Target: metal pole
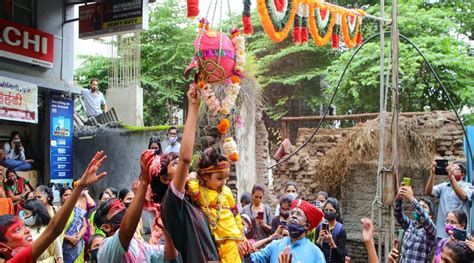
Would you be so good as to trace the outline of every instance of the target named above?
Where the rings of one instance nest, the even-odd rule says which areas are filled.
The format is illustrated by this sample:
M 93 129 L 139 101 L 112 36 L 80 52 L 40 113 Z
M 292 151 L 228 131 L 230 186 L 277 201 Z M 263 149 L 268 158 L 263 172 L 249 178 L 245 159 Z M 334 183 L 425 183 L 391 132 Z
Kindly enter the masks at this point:
M 382 197 L 382 182 L 381 178 L 382 174 L 381 172 L 384 165 L 384 141 L 385 119 L 385 97 L 384 64 L 384 24 L 384 0 L 380 0 L 380 16 L 383 19 L 379 21 L 380 39 L 380 100 L 379 104 L 380 110 L 380 117 L 379 152 L 379 157 L 377 171 L 377 190 L 376 194 L 380 200 Z M 377 223 L 379 230 L 377 254 L 380 261 L 382 258 L 382 207 L 378 206 L 378 223 Z
M 392 188 L 394 192 L 398 189 L 399 175 L 399 103 L 399 74 L 399 34 L 397 20 L 397 0 L 392 0 L 392 38 L 392 86 L 392 128 L 392 164 L 393 186 Z M 395 224 L 393 208 L 389 205 L 390 211 L 390 227 L 389 244 L 394 239 L 395 235 Z

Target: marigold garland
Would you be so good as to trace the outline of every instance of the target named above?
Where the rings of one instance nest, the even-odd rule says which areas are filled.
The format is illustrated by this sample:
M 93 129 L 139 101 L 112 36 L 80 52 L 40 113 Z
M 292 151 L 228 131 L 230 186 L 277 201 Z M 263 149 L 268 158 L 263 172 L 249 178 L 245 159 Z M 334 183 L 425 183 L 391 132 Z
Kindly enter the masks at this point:
M 319 33 L 319 29 L 316 23 L 315 13 L 316 7 L 315 5 L 314 7 L 310 8 L 309 21 L 309 28 L 315 44 L 319 46 L 323 46 L 327 44 L 331 39 L 334 26 L 336 20 L 336 16 L 333 12 L 333 11 L 328 8 L 330 7 L 317 6 L 321 9 L 324 8 L 329 12 L 331 12 L 331 15 L 328 29 L 325 35 L 321 37 Z M 328 15 L 330 14 L 325 14 Z
M 357 19 L 355 28 L 355 32 L 354 37 L 351 38 L 349 30 L 348 22 L 347 17 L 350 16 L 346 13 L 347 14 L 342 14 L 341 28 L 344 42 L 348 48 L 353 48 L 357 43 L 358 36 L 359 34 L 359 30 L 361 22 L 361 17 L 357 17 L 354 19 Z
M 226 134 L 228 129 L 229 127 L 230 129 L 231 124 L 229 120 L 227 118 L 223 118 L 217 126 L 217 128 L 220 134 Z
M 327 5 L 319 0 L 280 0 L 278 3 L 277 0 L 257 0 L 257 8 L 264 30 L 271 39 L 275 42 L 280 42 L 284 40 L 293 26 L 293 41 L 298 44 L 306 42 L 307 36 L 305 22 L 300 21 L 302 17 L 298 12 L 302 4 L 309 11 L 308 22 L 309 30 L 316 45 L 323 46 L 327 44 L 330 40 L 333 47 L 338 47 L 340 43 L 336 43 L 342 37 L 347 47 L 351 48 L 362 43 L 362 36 L 360 32 L 360 28 L 362 17 L 366 13 L 362 10 L 358 9 L 354 10 L 349 10 L 342 8 Z M 321 21 L 317 21 L 315 14 L 317 8 L 330 12 L 329 24 L 320 25 Z M 347 16 L 354 16 L 356 20 L 355 30 L 350 30 L 348 25 Z M 341 17 L 342 22 L 339 30 L 335 30 L 337 16 Z M 321 26 L 327 28 L 325 34 L 321 36 Z
M 288 4 L 290 7 L 289 16 L 285 24 L 283 24 L 283 28 L 279 29 L 275 28 L 276 27 L 272 20 L 272 19 L 269 13 L 267 4 L 267 0 L 257 0 L 257 7 L 261 22 L 264 30 L 271 39 L 275 42 L 280 42 L 284 40 L 287 36 L 293 25 L 294 20 L 297 9 L 297 5 L 298 0 L 288 0 Z M 271 1 L 275 0 L 268 0 Z

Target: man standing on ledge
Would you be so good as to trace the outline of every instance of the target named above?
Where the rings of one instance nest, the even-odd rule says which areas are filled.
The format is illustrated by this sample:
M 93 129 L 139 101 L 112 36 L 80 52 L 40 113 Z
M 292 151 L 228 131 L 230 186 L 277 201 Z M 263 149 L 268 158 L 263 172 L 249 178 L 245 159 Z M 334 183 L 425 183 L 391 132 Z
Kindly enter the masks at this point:
M 105 98 L 102 92 L 98 91 L 98 86 L 99 82 L 98 79 L 92 79 L 90 83 L 92 88 L 88 89 L 82 89 L 81 93 L 84 99 L 86 113 L 88 117 L 95 117 L 103 113 L 108 111 L 108 108 L 106 104 Z M 101 106 L 103 106 L 103 112 L 101 107 Z
M 171 152 L 179 154 L 180 150 L 180 144 L 177 140 L 178 136 L 178 129 L 174 126 L 172 126 L 168 128 L 167 136 L 168 136 L 169 145 L 165 148 L 164 153 L 171 153 Z

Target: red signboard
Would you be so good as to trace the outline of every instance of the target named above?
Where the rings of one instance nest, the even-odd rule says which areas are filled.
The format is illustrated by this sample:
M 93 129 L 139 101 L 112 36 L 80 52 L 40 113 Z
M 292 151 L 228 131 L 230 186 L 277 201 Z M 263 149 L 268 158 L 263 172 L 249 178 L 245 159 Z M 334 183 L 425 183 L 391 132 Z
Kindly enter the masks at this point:
M 4 57 L 41 66 L 51 68 L 53 67 L 54 53 L 54 36 L 51 34 L 27 27 L 4 19 L 0 19 L 0 57 Z

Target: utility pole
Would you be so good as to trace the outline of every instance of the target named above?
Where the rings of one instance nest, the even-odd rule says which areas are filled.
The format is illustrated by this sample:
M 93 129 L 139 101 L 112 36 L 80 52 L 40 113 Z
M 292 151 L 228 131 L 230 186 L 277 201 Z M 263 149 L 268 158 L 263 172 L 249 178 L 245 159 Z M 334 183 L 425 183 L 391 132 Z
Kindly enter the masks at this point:
M 397 0 L 392 0 L 392 9 L 391 18 L 392 22 L 391 29 L 392 59 L 392 81 L 391 85 L 392 93 L 392 122 L 391 131 L 392 139 L 391 137 L 392 147 L 392 188 L 395 198 L 395 194 L 398 189 L 399 175 L 399 36 L 397 20 Z M 390 213 L 390 223 L 389 248 L 392 241 L 395 237 L 395 223 L 393 205 L 389 205 Z

